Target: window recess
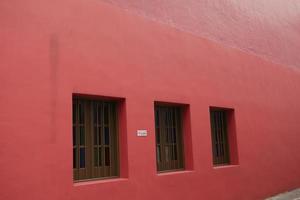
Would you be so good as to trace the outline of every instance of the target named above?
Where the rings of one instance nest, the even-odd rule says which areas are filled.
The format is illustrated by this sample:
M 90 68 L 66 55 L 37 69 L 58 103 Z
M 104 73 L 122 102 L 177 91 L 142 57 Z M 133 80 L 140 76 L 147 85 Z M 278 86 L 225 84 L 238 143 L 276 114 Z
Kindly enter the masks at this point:
M 237 152 L 236 135 L 235 130 L 234 111 L 233 109 L 221 108 L 217 108 L 211 107 L 210 110 L 211 135 L 212 141 L 213 164 L 216 166 L 222 165 L 237 164 Z
M 104 100 L 94 100 L 75 96 L 73 99 L 73 177 L 74 181 L 81 181 L 79 180 L 119 177 L 119 156 L 118 141 L 117 118 L 117 114 L 116 110 L 117 102 Z
M 156 152 L 157 168 L 158 172 L 171 171 L 184 169 L 183 147 L 182 120 L 182 110 L 180 106 L 159 105 L 155 105 L 155 121 L 156 143 Z

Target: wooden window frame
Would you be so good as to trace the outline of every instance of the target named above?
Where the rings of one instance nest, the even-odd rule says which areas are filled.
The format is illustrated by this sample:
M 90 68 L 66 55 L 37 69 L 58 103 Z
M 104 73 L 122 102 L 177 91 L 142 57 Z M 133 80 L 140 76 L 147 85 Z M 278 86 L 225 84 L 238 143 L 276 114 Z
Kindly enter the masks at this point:
M 84 97 L 75 95 L 73 98 L 73 148 L 73 178 L 74 182 L 84 181 L 98 179 L 116 178 L 120 176 L 119 157 L 118 111 L 117 110 L 118 102 L 114 100 L 100 99 L 96 98 Z M 85 148 L 84 155 L 85 159 L 84 165 L 82 165 L 80 152 L 82 148 Z M 83 115 L 84 117 L 84 122 L 80 121 L 80 114 L 79 110 L 81 106 L 84 111 Z M 85 132 L 84 136 L 81 135 L 81 129 Z M 81 142 L 82 138 L 84 138 L 84 142 Z
M 185 166 L 183 134 L 183 110 L 182 106 L 178 105 L 163 104 L 161 103 L 155 103 L 154 111 L 155 117 L 155 121 L 156 155 L 156 164 L 158 173 L 185 170 Z

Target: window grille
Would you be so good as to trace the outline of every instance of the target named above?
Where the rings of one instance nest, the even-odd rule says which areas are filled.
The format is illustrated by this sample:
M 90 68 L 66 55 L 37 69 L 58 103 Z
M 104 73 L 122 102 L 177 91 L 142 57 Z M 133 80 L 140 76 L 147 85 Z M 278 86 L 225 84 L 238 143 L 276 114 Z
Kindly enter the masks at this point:
M 226 110 L 218 109 L 211 109 L 210 112 L 211 129 L 212 139 L 213 160 L 213 165 L 223 165 L 228 164 L 230 163 L 229 152 L 228 136 L 227 125 L 227 112 Z
M 177 106 L 167 106 L 155 105 L 155 117 L 156 139 L 156 149 L 157 169 L 159 172 L 175 170 L 184 169 L 183 155 L 182 132 L 182 123 L 181 108 Z

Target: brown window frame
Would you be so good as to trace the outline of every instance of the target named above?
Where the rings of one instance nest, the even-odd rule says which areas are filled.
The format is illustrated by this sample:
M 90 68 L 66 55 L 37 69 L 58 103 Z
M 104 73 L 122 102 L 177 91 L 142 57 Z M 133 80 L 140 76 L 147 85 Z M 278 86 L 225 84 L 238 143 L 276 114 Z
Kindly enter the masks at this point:
M 210 108 L 210 115 L 211 131 L 212 145 L 213 159 L 213 163 L 215 166 L 222 165 L 230 165 L 231 163 L 230 149 L 229 138 L 229 133 L 228 126 L 229 128 L 228 119 L 229 114 L 232 110 L 231 109 L 219 108 Z
M 82 97 L 80 96 L 73 96 L 73 164 L 73 178 L 74 182 L 96 179 L 114 178 L 119 177 L 119 162 L 118 127 L 117 102 L 112 100 L 106 100 Z
M 157 170 L 159 173 L 164 172 L 183 170 L 185 169 L 184 158 L 183 133 L 183 120 L 182 107 L 176 105 L 156 104 L 154 109 L 155 113 L 155 124 L 156 146 L 156 160 Z

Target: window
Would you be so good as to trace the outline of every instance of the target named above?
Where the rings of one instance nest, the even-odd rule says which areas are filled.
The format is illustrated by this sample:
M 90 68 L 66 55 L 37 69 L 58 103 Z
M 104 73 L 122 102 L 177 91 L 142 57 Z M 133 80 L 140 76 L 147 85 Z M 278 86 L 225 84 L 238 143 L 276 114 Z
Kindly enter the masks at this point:
M 233 127 L 234 129 L 233 120 L 233 110 L 231 109 L 211 108 L 210 111 L 211 130 L 212 138 L 213 163 L 215 165 L 221 165 L 232 164 L 231 160 L 236 160 L 235 155 L 229 153 L 233 153 L 234 139 L 234 133 Z M 231 140 L 232 147 L 230 150 L 230 138 Z
M 183 157 L 182 130 L 182 116 L 181 107 L 177 106 L 161 105 L 155 105 L 155 117 L 156 139 L 156 148 L 157 170 L 160 172 L 166 171 L 183 169 L 184 167 Z
M 75 96 L 73 99 L 73 176 L 75 181 L 98 178 L 102 178 L 115 177 L 119 176 L 118 146 L 117 116 L 116 107 L 117 103 L 115 101 L 93 100 Z

